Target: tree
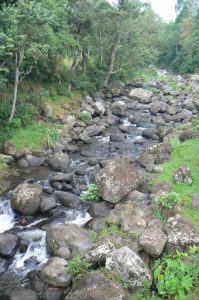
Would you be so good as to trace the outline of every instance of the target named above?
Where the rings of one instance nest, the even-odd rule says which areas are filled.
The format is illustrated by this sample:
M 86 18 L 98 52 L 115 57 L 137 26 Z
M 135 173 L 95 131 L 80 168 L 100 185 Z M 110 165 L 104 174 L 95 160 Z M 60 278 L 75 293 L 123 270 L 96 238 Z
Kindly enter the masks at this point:
M 45 57 L 47 53 L 49 46 L 48 41 L 45 40 L 45 32 L 48 32 L 50 24 L 53 19 L 53 17 L 48 10 L 43 7 L 42 4 L 34 0 L 33 1 L 25 0 L 19 0 L 16 5 L 12 6 L 6 6 L 0 13 L 0 20 L 3 30 L 3 34 L 7 36 L 9 40 L 13 43 L 12 51 L 12 55 L 6 63 L 7 68 L 15 74 L 13 99 L 12 104 L 12 110 L 10 115 L 9 122 L 12 122 L 14 115 L 16 107 L 18 87 L 20 82 L 28 75 L 30 74 L 34 66 L 37 62 L 40 57 Z

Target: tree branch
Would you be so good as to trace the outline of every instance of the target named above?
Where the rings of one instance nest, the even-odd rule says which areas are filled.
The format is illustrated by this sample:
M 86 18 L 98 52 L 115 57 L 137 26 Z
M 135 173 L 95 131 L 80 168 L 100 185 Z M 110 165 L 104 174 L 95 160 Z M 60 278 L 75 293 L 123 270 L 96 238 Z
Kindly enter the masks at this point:
M 20 78 L 19 82 L 20 82 L 28 75 L 32 72 L 32 68 L 33 68 L 31 65 L 30 69 L 25 72 L 21 72 L 20 75 L 22 75 L 22 74 L 24 75 Z

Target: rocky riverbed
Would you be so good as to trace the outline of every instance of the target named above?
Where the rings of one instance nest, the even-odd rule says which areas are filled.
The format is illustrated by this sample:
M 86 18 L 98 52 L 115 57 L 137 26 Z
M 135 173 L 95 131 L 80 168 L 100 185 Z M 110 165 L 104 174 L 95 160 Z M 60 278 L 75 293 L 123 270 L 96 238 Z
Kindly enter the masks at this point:
M 132 82 L 125 85 L 113 83 L 109 93 L 85 98 L 78 113 L 66 117 L 60 141 L 53 149 L 30 151 L 26 149 L 17 152 L 13 145 L 7 142 L 4 146 L 4 151 L 0 158 L 10 165 L 13 172 L 6 180 L 11 189 L 1 196 L 0 207 L 0 299 L 52 300 L 115 299 L 130 299 L 127 291 L 118 283 L 113 281 L 98 269 L 103 267 L 106 272 L 117 272 L 128 282 L 132 295 L 134 290 L 142 288 L 146 279 L 151 285 L 152 279 L 149 264 L 151 259 L 160 257 L 165 247 L 169 251 L 182 250 L 191 245 L 199 245 L 199 231 L 180 217 L 173 214 L 164 228 L 160 220 L 155 217 L 153 211 L 154 206 L 153 199 L 158 192 L 171 190 L 168 185 L 160 184 L 150 187 L 150 181 L 163 171 L 161 164 L 170 159 L 172 149 L 169 143 L 176 135 L 175 128 L 182 124 L 188 125 L 194 118 L 198 118 L 199 101 L 197 96 L 199 91 L 198 77 L 194 76 L 170 76 L 171 83 L 175 82 L 175 88 L 169 83 L 155 81 L 144 84 L 140 82 Z M 78 281 L 65 271 L 69 261 L 78 255 L 85 257 L 92 262 L 95 273 L 90 273 Z M 101 202 L 86 204 L 81 201 L 80 195 L 94 181 L 99 189 Z M 122 230 L 121 236 L 110 235 L 104 236 L 100 234 L 102 228 L 115 225 Z M 193 136 L 196 132 L 189 131 L 181 134 L 182 140 Z M 97 239 L 92 238 L 94 233 L 98 235 Z

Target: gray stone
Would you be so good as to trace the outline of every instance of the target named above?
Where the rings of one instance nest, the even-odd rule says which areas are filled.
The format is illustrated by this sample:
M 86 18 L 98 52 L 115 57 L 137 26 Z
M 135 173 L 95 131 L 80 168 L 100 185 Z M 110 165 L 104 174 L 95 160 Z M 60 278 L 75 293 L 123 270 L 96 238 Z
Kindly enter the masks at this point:
M 30 167 L 29 163 L 28 162 L 25 158 L 23 158 L 19 160 L 18 163 L 19 168 L 26 168 Z
M 94 274 L 86 276 L 80 279 L 77 283 L 75 282 L 71 291 L 65 298 L 64 300 L 117 300 L 127 300 L 128 298 L 127 294 L 126 293 L 119 284 L 108 279 L 103 275 L 101 274 Z
M 114 245 L 109 242 L 108 242 L 104 244 L 101 244 L 97 246 L 93 249 L 88 252 L 85 256 L 85 258 L 89 260 L 94 266 L 105 266 L 106 258 L 106 256 L 110 253 L 115 250 L 115 249 Z
M 153 165 L 155 162 L 154 156 L 151 154 L 143 153 L 140 157 L 139 155 L 138 162 L 142 167 L 146 168 L 152 166 L 153 166 Z
M 56 171 L 66 172 L 68 168 L 69 162 L 69 158 L 67 154 L 60 152 L 58 152 L 54 154 L 49 156 L 48 159 L 48 163 L 51 168 Z
M 125 102 L 123 101 L 118 101 L 114 102 L 111 106 L 111 109 L 113 114 L 120 117 L 124 117 L 127 109 L 127 106 Z
M 179 138 L 181 141 L 185 141 L 189 139 L 195 138 L 199 138 L 199 133 L 198 131 L 188 130 L 187 131 L 183 131 L 180 135 Z
M 76 195 L 72 193 L 68 192 L 56 192 L 56 195 L 60 203 L 64 206 L 72 208 L 77 208 L 81 203 L 81 202 L 80 198 Z
M 186 167 L 182 167 L 180 168 L 179 168 L 176 172 L 173 177 L 174 182 L 177 183 L 184 183 L 188 185 L 192 185 L 192 173 L 190 169 L 191 168 Z
M 121 226 L 124 231 L 130 234 L 135 237 L 139 237 L 143 232 L 145 229 L 147 225 L 144 219 L 139 217 L 140 216 L 128 216 L 122 220 Z
M 54 256 L 58 256 L 63 258 L 68 259 L 72 256 L 84 254 L 86 252 L 93 246 L 93 244 L 91 240 L 89 232 L 82 228 L 81 228 L 74 224 L 62 224 L 60 225 L 55 225 L 51 227 L 47 230 L 46 239 L 48 247 L 50 251 Z
M 6 300 L 37 300 L 39 299 L 38 294 L 34 291 L 30 289 L 10 289 L 12 290 L 8 290 L 3 293 L 3 299 Z
M 131 192 L 132 190 L 137 188 L 139 181 L 138 175 L 136 170 L 131 164 L 127 163 L 122 159 L 116 159 L 109 162 L 106 167 L 101 170 L 97 174 L 95 178 L 96 184 L 99 190 L 101 197 L 106 201 L 113 203 L 117 203 L 123 198 Z
M 153 257 L 159 257 L 162 253 L 167 240 L 167 237 L 163 231 L 157 227 L 153 226 L 150 226 L 150 228 L 146 229 L 142 234 L 139 239 L 139 244 L 146 253 Z
M 41 202 L 42 200 L 42 189 L 39 185 L 35 184 L 23 183 L 18 186 L 13 192 L 13 193 L 11 197 L 11 206 L 15 209 L 19 211 L 21 213 L 27 215 L 34 215 L 39 211 Z
M 52 197 L 43 197 L 40 207 L 41 208 L 41 212 L 45 213 L 48 212 L 57 206 L 56 200 Z
M 17 249 L 17 247 L 19 243 L 19 237 L 16 235 L 8 233 L 1 233 L 0 236 L 0 256 L 4 257 L 9 258 L 13 257 Z
M 43 165 L 45 161 L 45 158 L 44 157 L 40 157 L 31 155 L 27 155 L 26 158 L 27 162 L 28 160 L 29 165 L 33 167 L 37 167 Z
M 68 264 L 66 260 L 62 258 L 56 257 L 52 257 L 48 262 L 43 268 L 41 272 L 41 279 L 47 284 L 54 287 L 68 287 L 71 283 L 72 275 L 66 272 L 66 268 Z
M 154 139 L 155 140 L 159 140 L 159 138 L 157 130 L 153 128 L 148 128 L 142 131 L 142 136 L 148 138 Z
M 63 182 L 61 181 L 71 183 L 73 180 L 73 173 L 59 173 L 57 174 L 53 174 L 50 179 L 51 182 L 57 181 L 59 182 Z
M 135 88 L 137 89 L 132 89 L 129 94 L 129 97 L 132 99 L 139 101 L 141 103 L 145 104 L 149 104 L 151 101 L 153 94 L 151 91 L 146 90 L 142 88 Z
M 152 278 L 150 272 L 139 256 L 134 252 L 127 247 L 123 247 L 108 254 L 106 260 L 106 264 L 105 268 L 110 271 L 117 272 L 122 275 L 122 277 L 130 283 L 131 288 L 139 288 L 143 287 L 146 281 L 151 285 L 152 281 Z
M 0 154 L 0 161 L 1 161 L 7 164 L 14 162 L 14 157 L 10 155 L 8 155 Z
M 16 152 L 16 148 L 14 144 L 8 141 L 6 141 L 3 146 L 3 152 L 5 155 L 14 156 Z
M 151 108 L 151 112 L 152 114 L 156 114 L 160 112 L 164 113 L 165 112 L 168 110 L 168 105 L 165 103 L 161 101 L 155 101 L 154 103 L 153 101 Z
M 102 218 L 103 217 L 107 217 L 111 208 L 110 207 L 107 203 L 103 201 L 104 202 L 94 203 L 90 203 L 89 206 L 89 213 L 90 213 L 92 217 Z
M 195 227 L 184 219 L 180 217 L 171 217 L 173 218 L 169 218 L 166 227 L 166 231 L 168 238 L 167 244 L 167 248 L 169 252 L 174 252 L 177 250 L 182 252 L 188 249 L 189 247 L 194 246 L 199 247 L 199 229 Z
M 41 296 L 41 300 L 60 300 L 62 296 L 62 290 L 61 288 L 49 287 L 46 289 L 45 289 Z
M 82 134 L 89 137 L 97 136 L 101 135 L 104 129 L 104 126 L 90 125 L 92 126 L 89 126 L 84 130 Z

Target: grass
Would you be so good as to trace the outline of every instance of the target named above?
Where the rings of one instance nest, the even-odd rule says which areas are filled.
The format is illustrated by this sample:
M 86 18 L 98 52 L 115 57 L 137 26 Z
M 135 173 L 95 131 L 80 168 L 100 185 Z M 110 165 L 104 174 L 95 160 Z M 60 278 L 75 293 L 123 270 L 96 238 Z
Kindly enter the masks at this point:
M 22 128 L 16 129 L 15 134 L 14 132 L 13 136 L 8 140 L 16 146 L 17 150 L 19 150 L 25 148 L 32 150 L 35 149 L 42 149 L 51 145 L 52 144 L 56 143 L 58 140 L 58 134 L 56 131 L 55 127 L 52 127 L 52 125 L 45 123 L 34 123 L 25 128 Z
M 166 182 L 170 184 L 175 192 L 179 194 L 185 202 L 183 211 L 182 212 L 183 215 L 194 224 L 199 226 L 199 210 L 193 210 L 191 207 L 191 198 L 192 194 L 199 194 L 199 139 L 195 138 L 195 139 L 188 140 L 182 143 L 177 140 L 173 142 L 172 147 L 173 145 L 172 159 L 168 163 L 164 164 L 164 172 L 158 177 L 158 181 Z M 173 177 L 174 173 L 179 169 L 177 168 L 184 167 L 182 166 L 191 168 L 193 178 L 193 182 L 192 186 L 181 183 L 174 184 Z

